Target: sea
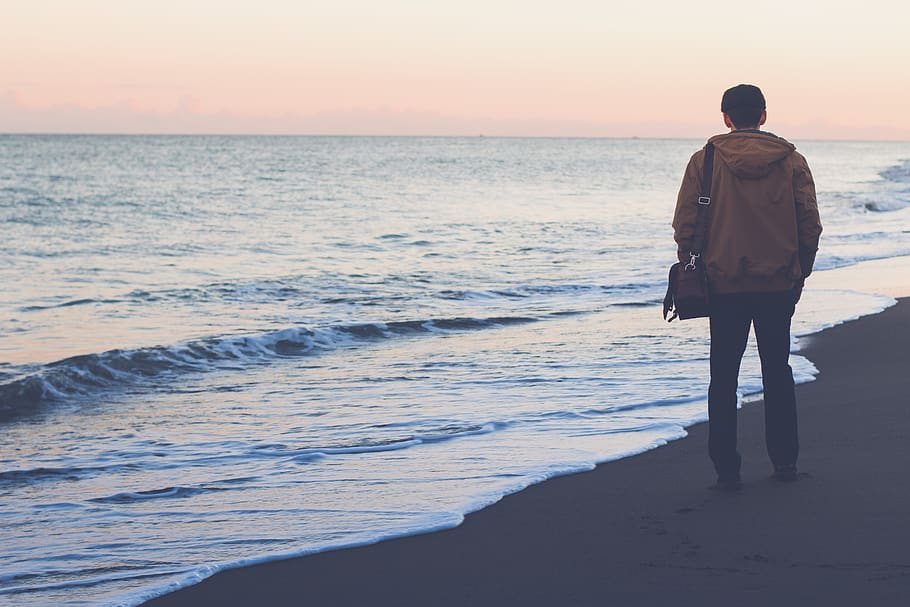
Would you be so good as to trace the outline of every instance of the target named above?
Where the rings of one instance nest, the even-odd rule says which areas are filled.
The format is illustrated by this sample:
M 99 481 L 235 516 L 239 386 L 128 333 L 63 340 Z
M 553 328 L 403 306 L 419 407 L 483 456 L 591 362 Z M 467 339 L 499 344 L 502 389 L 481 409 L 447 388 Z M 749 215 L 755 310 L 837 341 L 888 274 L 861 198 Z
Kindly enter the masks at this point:
M 659 447 L 706 418 L 708 335 L 705 319 L 667 323 L 660 316 L 668 269 L 676 256 L 670 224 L 682 170 L 704 140 L 250 136 L 76 136 L 2 135 L 0 147 L 0 605 L 135 605 L 228 568 L 457 526 L 465 516 L 531 484 Z M 813 167 L 824 228 L 816 272 L 910 255 L 910 143 L 794 141 Z M 812 381 L 818 371 L 799 351 L 799 337 L 889 307 L 895 299 L 844 283 L 814 288 L 811 276 L 795 316 L 792 363 L 798 382 Z M 744 404 L 762 389 L 756 355 L 750 347 L 740 377 Z M 701 474 L 706 486 L 714 479 L 707 458 Z

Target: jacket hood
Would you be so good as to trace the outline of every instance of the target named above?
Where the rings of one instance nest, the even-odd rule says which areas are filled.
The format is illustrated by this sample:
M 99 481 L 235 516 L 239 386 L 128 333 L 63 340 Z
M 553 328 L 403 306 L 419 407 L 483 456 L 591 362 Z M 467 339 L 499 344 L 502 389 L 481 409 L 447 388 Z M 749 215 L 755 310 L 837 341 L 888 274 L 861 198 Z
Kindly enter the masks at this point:
M 770 133 L 759 131 L 735 131 L 712 137 L 708 142 L 714 144 L 716 153 L 737 177 L 744 179 L 759 179 L 768 175 L 780 161 L 786 158 L 794 152 L 795 146 L 787 141 Z

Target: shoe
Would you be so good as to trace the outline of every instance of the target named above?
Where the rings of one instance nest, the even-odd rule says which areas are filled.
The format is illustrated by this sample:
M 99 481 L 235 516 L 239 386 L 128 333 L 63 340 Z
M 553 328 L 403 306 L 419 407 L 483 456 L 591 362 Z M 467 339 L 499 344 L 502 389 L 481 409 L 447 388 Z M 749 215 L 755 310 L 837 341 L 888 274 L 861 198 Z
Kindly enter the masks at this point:
M 792 482 L 798 480 L 798 475 L 797 468 L 795 464 L 785 465 L 775 466 L 773 475 L 771 476 L 776 480 L 782 482 Z

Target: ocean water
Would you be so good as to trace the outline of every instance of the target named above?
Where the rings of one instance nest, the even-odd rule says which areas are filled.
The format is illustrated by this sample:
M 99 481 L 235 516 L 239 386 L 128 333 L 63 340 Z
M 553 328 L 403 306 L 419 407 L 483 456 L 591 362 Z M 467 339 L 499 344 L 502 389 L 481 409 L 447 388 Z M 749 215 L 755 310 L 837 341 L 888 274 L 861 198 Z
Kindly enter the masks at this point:
M 681 172 L 701 140 L 432 138 L 0 136 L 0 593 L 0 605 L 128 605 L 199 580 L 222 568 L 457 525 L 465 514 L 538 481 L 660 446 L 706 416 L 707 322 L 665 323 L 659 312 L 668 267 L 675 255 L 670 223 Z M 818 271 L 910 254 L 910 143 L 796 142 L 816 174 L 824 231 Z M 813 289 L 811 277 L 793 324 L 800 336 L 889 306 L 894 300 L 842 284 L 836 289 Z M 742 394 L 761 390 L 754 348 L 741 371 Z M 794 343 L 792 362 L 799 381 L 810 381 L 816 371 Z

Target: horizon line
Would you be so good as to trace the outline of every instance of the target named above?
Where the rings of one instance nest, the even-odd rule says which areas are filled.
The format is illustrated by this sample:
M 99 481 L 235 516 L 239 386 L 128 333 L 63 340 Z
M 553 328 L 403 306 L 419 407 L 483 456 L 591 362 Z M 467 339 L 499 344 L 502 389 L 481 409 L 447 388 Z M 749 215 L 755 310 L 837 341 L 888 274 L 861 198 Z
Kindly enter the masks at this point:
M 170 132 L 112 132 L 48 131 L 0 131 L 0 136 L 50 136 L 123 137 L 284 137 L 363 138 L 426 138 L 449 139 L 526 139 L 633 140 L 705 140 L 706 136 L 670 136 L 664 137 L 648 135 L 541 135 L 431 134 L 400 134 L 390 133 L 386 134 L 368 133 L 257 133 L 232 132 L 214 133 Z M 870 143 L 910 143 L 910 139 L 833 138 L 815 137 L 792 139 L 815 142 Z M 707 136 L 711 137 L 724 132 L 720 131 Z

